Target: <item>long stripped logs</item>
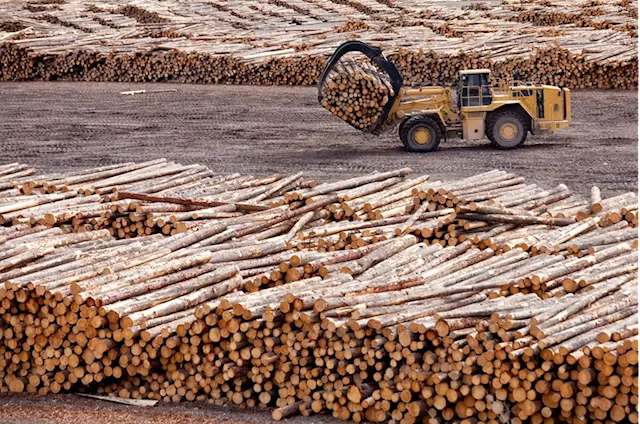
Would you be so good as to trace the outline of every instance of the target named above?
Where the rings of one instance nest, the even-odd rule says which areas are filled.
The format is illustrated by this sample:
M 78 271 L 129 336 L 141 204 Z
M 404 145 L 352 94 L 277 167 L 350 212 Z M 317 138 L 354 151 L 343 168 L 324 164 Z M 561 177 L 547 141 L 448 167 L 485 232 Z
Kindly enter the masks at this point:
M 240 4 L 224 4 L 203 0 L 189 1 L 163 0 L 162 5 L 149 0 L 131 2 L 102 0 L 88 4 L 80 0 L 34 0 L 27 4 L 17 1 L 3 1 L 0 6 L 0 80 L 38 80 L 247 84 L 271 85 L 276 84 L 315 85 L 329 56 L 343 42 L 356 39 L 382 49 L 401 71 L 406 87 L 438 84 L 455 85 L 460 69 L 491 68 L 493 76 L 509 80 L 517 69 L 523 80 L 575 89 L 635 89 L 638 85 L 637 34 L 637 0 L 598 1 L 528 0 L 512 3 L 482 2 L 464 6 L 442 2 L 427 7 L 410 0 L 332 0 L 327 3 L 315 0 L 248 0 Z
M 54 393 L 78 390 L 171 402 L 202 400 L 217 404 L 272 408 L 273 419 L 322 413 L 344 420 L 379 422 L 637 422 L 638 379 L 637 198 L 631 193 L 609 196 L 596 192 L 589 200 L 576 199 L 565 185 L 545 189 L 499 169 L 456 181 L 438 181 L 403 169 L 317 185 L 298 174 L 288 177 L 218 176 L 205 167 L 158 161 L 122 164 L 63 174 L 37 175 L 34 169 L 18 164 L 0 165 L 0 308 L 2 312 L 0 392 Z M 181 231 L 145 230 L 160 219 Z

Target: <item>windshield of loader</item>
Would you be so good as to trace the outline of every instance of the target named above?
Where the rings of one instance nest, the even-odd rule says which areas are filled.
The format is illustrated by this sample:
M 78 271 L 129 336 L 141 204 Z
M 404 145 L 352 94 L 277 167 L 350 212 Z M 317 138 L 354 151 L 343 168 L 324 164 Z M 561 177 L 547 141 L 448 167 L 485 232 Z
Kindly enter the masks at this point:
M 488 81 L 489 77 L 489 73 L 479 73 L 477 74 L 463 74 L 460 76 L 459 89 L 459 97 L 458 106 L 485 106 L 491 104 L 492 99 L 491 88 Z

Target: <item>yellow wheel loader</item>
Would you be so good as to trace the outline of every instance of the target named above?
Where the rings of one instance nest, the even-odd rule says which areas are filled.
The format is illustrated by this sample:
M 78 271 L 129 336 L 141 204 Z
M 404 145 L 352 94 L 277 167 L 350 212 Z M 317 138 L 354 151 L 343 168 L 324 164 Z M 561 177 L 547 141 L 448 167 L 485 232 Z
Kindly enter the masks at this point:
M 322 89 L 329 74 L 344 55 L 354 52 L 367 56 L 392 87 L 392 94 L 377 121 L 363 131 L 377 135 L 398 127 L 399 136 L 406 150 L 412 152 L 429 152 L 435 150 L 441 141 L 451 136 L 458 136 L 465 140 L 476 140 L 488 138 L 492 145 L 500 149 L 515 149 L 525 142 L 528 132 L 534 135 L 566 129 L 571 123 L 571 100 L 570 89 L 518 81 L 517 74 L 512 81 L 493 81 L 489 69 L 469 69 L 460 72 L 457 87 L 429 86 L 414 88 L 403 87 L 403 79 L 395 65 L 384 57 L 381 50 L 358 41 L 348 41 L 339 46 L 325 67 L 318 83 L 318 95 L 322 104 Z

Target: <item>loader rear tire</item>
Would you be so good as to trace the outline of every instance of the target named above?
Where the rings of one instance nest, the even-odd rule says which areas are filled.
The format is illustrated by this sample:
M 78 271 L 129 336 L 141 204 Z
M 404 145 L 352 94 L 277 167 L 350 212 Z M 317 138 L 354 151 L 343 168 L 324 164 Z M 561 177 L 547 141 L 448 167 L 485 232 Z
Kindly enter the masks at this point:
M 520 146 L 525 142 L 527 135 L 527 128 L 521 116 L 517 113 L 510 111 L 503 111 L 491 116 L 487 124 L 487 137 L 491 141 L 491 145 L 499 149 L 507 150 L 516 148 Z
M 432 118 L 425 116 L 416 116 L 410 118 L 403 123 L 399 130 L 399 135 L 405 149 L 410 152 L 430 152 L 436 150 L 442 138 L 442 131 L 440 125 Z

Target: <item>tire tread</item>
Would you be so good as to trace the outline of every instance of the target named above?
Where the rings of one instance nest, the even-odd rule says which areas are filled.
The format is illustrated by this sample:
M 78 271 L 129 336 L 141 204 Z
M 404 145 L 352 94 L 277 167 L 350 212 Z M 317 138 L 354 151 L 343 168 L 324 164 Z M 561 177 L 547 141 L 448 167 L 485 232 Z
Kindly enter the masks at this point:
M 401 126 L 399 130 L 399 135 L 404 147 L 407 152 L 428 152 L 436 150 L 442 138 L 442 130 L 437 122 L 433 118 L 426 116 L 415 116 L 406 120 Z M 423 150 L 415 149 L 407 142 L 409 133 L 412 126 L 416 125 L 418 123 L 432 127 L 436 135 L 437 142 L 434 147 L 428 150 Z
M 506 111 L 493 114 L 489 119 L 487 125 L 487 132 L 486 130 L 487 138 L 491 141 L 491 145 L 499 149 L 504 150 L 509 150 L 514 149 L 519 147 L 526 141 L 528 128 L 526 124 L 519 113 L 511 111 Z M 519 121 L 523 127 L 524 133 L 521 141 L 517 145 L 510 147 L 505 147 L 500 145 L 497 141 L 493 135 L 494 131 L 494 127 L 496 126 L 498 120 L 505 116 L 510 116 Z

